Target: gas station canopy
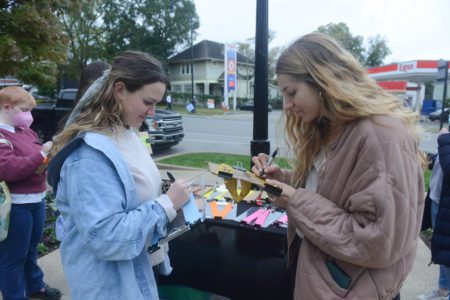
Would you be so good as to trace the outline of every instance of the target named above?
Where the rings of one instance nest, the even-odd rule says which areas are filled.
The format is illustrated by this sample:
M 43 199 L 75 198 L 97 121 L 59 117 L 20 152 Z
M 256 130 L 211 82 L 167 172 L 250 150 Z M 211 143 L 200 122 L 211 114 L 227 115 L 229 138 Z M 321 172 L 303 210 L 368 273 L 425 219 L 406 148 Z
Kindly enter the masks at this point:
M 438 60 L 417 60 L 415 61 L 411 61 L 399 63 L 395 63 L 378 67 L 368 68 L 367 73 L 368 71 L 369 76 L 378 81 L 383 80 L 404 80 L 417 83 L 421 83 L 429 81 L 435 81 L 437 73 Z

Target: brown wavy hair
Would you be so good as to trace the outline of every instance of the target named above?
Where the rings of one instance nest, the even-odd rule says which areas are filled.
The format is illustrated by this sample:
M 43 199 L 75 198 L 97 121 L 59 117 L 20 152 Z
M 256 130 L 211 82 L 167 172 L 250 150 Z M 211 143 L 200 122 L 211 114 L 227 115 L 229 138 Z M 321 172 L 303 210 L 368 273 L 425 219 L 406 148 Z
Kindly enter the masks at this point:
M 95 61 L 85 66 L 81 73 L 77 93 L 75 99 L 75 105 L 76 105 L 89 87 L 95 80 L 103 75 L 104 71 L 112 67 L 107 63 L 103 61 Z
M 77 136 L 82 133 L 90 131 L 104 132 L 109 131 L 116 126 L 127 126 L 122 121 L 123 108 L 114 91 L 114 85 L 118 82 L 123 82 L 127 90 L 132 93 L 140 89 L 145 85 L 160 82 L 167 86 L 169 82 L 168 78 L 160 62 L 154 57 L 146 53 L 135 51 L 126 51 L 121 55 L 116 57 L 112 63 L 110 72 L 104 83 L 95 94 L 92 99 L 81 111 L 79 115 L 74 122 L 54 138 L 54 144 L 51 155 L 54 156 L 64 145 Z
M 285 122 L 285 128 L 284 132 L 290 153 L 294 158 L 292 183 L 296 186 L 304 183 L 316 156 L 322 148 L 329 146 L 332 137 L 336 129 L 340 129 L 347 123 L 359 119 L 377 115 L 390 115 L 401 119 L 405 125 L 408 132 L 418 145 L 420 141 L 418 123 L 419 115 L 403 107 L 402 102 L 384 90 L 372 79 L 368 75 L 364 67 L 347 51 L 342 47 L 330 36 L 320 33 L 311 33 L 300 38 L 283 51 L 276 64 L 276 75 L 285 74 L 296 80 L 305 82 L 317 91 L 319 96 L 321 116 L 314 122 L 304 123 L 301 118 L 286 109 L 283 115 Z M 423 164 L 423 153 L 418 150 L 418 157 Z

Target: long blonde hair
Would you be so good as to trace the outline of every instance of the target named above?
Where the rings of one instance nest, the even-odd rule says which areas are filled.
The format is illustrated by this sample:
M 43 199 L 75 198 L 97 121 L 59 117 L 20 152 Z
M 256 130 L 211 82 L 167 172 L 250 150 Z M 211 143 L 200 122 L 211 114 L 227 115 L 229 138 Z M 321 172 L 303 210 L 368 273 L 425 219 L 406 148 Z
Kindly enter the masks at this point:
M 359 119 L 377 115 L 391 115 L 403 120 L 408 132 L 418 145 L 420 141 L 417 125 L 418 114 L 404 108 L 399 100 L 385 91 L 372 79 L 368 75 L 363 66 L 331 37 L 320 33 L 311 33 L 298 39 L 283 52 L 277 62 L 276 69 L 276 75 L 285 74 L 296 80 L 303 81 L 318 91 L 321 110 L 321 116 L 314 122 L 304 123 L 300 117 L 286 110 L 284 114 L 285 122 L 285 136 L 289 148 L 289 152 L 294 158 L 293 184 L 297 186 L 304 183 L 313 163 L 314 159 L 323 147 L 329 146 L 334 129 L 341 128 L 349 122 Z M 423 163 L 423 154 L 418 150 L 418 157 Z
M 169 82 L 168 78 L 162 67 L 161 63 L 154 57 L 146 53 L 135 51 L 127 51 L 115 58 L 108 76 L 97 92 L 92 97 L 89 102 L 81 111 L 73 123 L 54 138 L 54 144 L 51 155 L 52 157 L 68 142 L 83 132 L 93 131 L 102 132 L 110 130 L 113 126 L 127 126 L 123 122 L 122 118 L 123 108 L 114 91 L 114 85 L 118 82 L 123 82 L 128 92 L 135 92 L 145 85 L 157 82 L 163 83 L 167 86 Z

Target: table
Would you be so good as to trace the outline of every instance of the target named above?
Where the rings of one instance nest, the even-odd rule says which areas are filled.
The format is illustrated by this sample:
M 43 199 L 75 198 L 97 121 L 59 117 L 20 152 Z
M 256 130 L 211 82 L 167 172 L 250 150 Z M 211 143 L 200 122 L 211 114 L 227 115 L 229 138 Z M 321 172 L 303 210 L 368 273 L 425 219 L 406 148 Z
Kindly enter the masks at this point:
M 230 220 L 224 220 L 206 219 L 203 223 L 197 224 L 189 231 L 169 242 L 171 263 L 174 270 L 170 276 L 160 276 L 160 284 L 179 284 L 202 290 L 234 299 L 289 299 L 290 281 L 286 267 L 287 255 L 286 228 L 270 226 L 266 228 L 257 228 Z M 252 204 L 240 203 L 238 207 L 238 214 L 250 208 Z

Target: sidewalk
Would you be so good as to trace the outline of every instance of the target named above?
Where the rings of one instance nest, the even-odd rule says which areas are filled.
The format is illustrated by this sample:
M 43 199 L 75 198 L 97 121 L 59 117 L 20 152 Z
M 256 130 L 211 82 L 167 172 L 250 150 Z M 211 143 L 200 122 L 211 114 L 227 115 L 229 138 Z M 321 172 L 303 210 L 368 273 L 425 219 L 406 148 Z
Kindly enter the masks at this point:
M 438 274 L 438 265 L 431 265 L 428 267 L 431 257 L 430 251 L 423 241 L 419 239 L 417 254 L 412 271 L 407 278 L 401 291 L 401 300 L 414 300 L 419 295 L 427 291 L 436 286 Z M 60 256 L 59 249 L 40 258 L 38 262 L 44 272 L 46 283 L 53 287 L 60 289 L 63 294 L 62 300 L 71 300 L 60 261 Z M 168 169 L 173 174 L 175 178 L 183 178 L 188 180 L 195 179 L 199 181 L 203 180 L 205 185 L 213 185 L 217 182 L 218 178 L 205 170 L 181 168 L 158 164 L 162 179 L 167 179 L 167 173 Z M 201 184 L 203 182 L 197 182 Z M 0 300 L 2 300 L 1 295 Z

